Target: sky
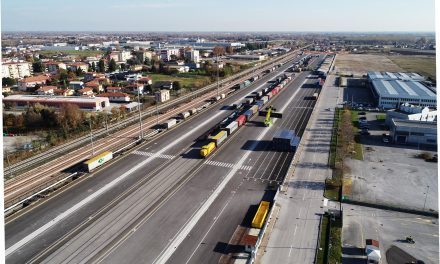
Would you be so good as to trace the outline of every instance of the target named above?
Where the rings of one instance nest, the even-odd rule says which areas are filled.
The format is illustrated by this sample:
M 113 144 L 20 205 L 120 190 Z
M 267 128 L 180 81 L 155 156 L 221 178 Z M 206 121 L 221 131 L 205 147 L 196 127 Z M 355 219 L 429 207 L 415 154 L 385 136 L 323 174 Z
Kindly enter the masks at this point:
M 431 32 L 435 31 L 434 6 L 435 0 L 301 0 L 151 0 L 75 0 L 71 1 L 63 0 L 1 0 L 1 31 L 8 31 L 309 31 L 326 32 L 330 31 L 369 32 L 394 31 L 416 32 L 420 31 Z

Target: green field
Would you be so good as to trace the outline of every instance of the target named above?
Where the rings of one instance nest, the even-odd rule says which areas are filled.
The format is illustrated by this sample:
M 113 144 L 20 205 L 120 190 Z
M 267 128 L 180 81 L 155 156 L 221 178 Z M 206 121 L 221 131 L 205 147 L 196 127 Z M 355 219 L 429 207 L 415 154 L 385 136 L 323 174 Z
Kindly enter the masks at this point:
M 158 81 L 179 81 L 183 89 L 184 88 L 198 88 L 206 85 L 210 83 L 210 78 L 206 76 L 203 76 L 191 74 L 184 74 L 180 75 L 185 77 L 180 77 L 162 74 L 149 73 L 148 75 L 152 77 L 153 84 Z
M 403 55 L 399 56 L 388 56 L 388 58 L 398 66 L 406 71 L 411 72 L 415 72 L 430 78 L 436 80 L 436 65 L 435 56 L 406 56 Z
M 46 50 L 42 50 L 44 51 L 39 51 L 39 53 L 45 55 L 49 55 L 47 56 L 63 53 L 61 54 L 70 55 L 74 55 L 80 57 L 86 57 L 99 55 L 104 53 L 103 51 L 85 50 L 74 50 L 58 51 Z

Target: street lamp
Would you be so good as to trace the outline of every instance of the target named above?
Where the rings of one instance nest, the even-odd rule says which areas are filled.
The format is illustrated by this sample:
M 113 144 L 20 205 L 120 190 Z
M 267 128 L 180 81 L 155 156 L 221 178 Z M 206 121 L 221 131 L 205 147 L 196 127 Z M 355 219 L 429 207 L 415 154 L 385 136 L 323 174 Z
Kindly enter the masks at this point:
M 93 140 L 92 126 L 91 122 L 91 118 L 90 116 L 89 121 L 90 135 L 90 139 L 92 147 L 92 158 L 95 154 Z
M 426 203 L 427 199 L 428 191 L 429 193 L 429 187 L 431 186 L 427 185 L 427 190 L 425 194 L 425 196 L 423 210 L 425 210 Z
M 142 120 L 141 112 L 140 97 L 140 89 L 138 86 L 137 91 L 138 89 L 138 106 L 139 120 L 140 132 L 139 139 L 141 140 L 143 139 L 143 135 Z
M 217 53 L 217 96 L 219 96 L 219 58 Z

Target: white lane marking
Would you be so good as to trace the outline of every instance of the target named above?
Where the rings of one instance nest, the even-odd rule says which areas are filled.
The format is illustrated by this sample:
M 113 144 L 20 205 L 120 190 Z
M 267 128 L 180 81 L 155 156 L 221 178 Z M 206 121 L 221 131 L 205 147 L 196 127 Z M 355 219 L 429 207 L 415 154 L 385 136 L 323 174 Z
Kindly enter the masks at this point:
M 188 235 L 205 213 L 215 200 L 220 194 L 228 183 L 239 169 L 241 168 L 248 157 L 253 151 L 257 146 L 259 141 L 271 130 L 267 129 L 262 131 L 258 138 L 254 141 L 249 150 L 246 150 L 244 154 L 240 160 L 236 163 L 232 169 L 214 191 L 210 196 L 196 212 L 187 221 L 182 227 L 176 235 L 172 238 L 170 242 L 167 246 L 153 262 L 162 264 L 167 262 L 174 252 L 180 245 Z M 293 94 L 288 102 L 282 107 L 280 111 L 283 112 L 286 108 L 296 96 L 300 89 L 296 89 L 298 90 Z M 279 119 L 275 119 L 274 123 Z
M 7 256 L 14 252 L 40 235 L 44 232 L 72 214 L 79 209 L 92 201 L 113 187 L 134 172 L 161 155 L 164 152 L 168 150 L 176 145 L 188 137 L 194 134 L 194 131 L 201 128 L 223 113 L 222 112 L 218 112 L 203 122 L 194 129 L 188 132 L 149 157 L 135 166 L 131 169 L 104 186 L 103 187 L 73 206 L 69 209 L 59 215 L 25 237 L 10 247 L 5 251 L 6 255 Z

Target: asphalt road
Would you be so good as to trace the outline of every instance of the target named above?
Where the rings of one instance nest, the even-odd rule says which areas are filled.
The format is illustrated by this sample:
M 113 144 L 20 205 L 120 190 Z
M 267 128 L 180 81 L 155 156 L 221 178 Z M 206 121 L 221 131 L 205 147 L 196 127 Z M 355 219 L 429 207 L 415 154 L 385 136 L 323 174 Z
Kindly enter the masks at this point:
M 5 228 L 7 263 L 22 263 L 32 259 L 40 261 L 39 256 L 43 258 L 62 246 L 65 242 L 79 234 L 90 231 L 94 226 L 97 230 L 101 228 L 102 219 L 125 224 L 113 235 L 117 236 L 123 233 L 132 221 L 151 216 L 156 216 L 155 212 L 148 210 L 162 202 L 160 198 L 176 191 L 178 187 L 190 183 L 196 170 L 205 166 L 199 166 L 205 161 L 197 158 L 193 148 L 199 143 L 194 143 L 197 137 L 229 114 L 231 110 L 222 110 L 224 105 L 229 105 L 255 90 L 264 87 L 269 78 L 281 73 L 288 65 L 288 63 L 277 72 L 269 74 L 246 89 L 229 98 L 213 109 L 196 116 L 191 120 L 172 130 L 158 139 L 141 147 L 136 154 L 131 154 L 115 161 L 111 164 L 41 203 L 36 205 L 33 209 L 23 213 L 8 221 Z M 222 173 L 222 168 L 206 165 L 209 175 L 218 178 Z M 102 232 L 94 238 L 110 242 L 111 237 L 109 232 Z M 206 184 L 202 185 L 204 190 L 209 191 L 210 184 L 215 183 L 206 178 Z M 101 254 L 109 248 L 94 248 L 94 252 Z M 188 212 L 192 209 L 182 206 L 177 206 Z M 74 258 L 74 253 L 63 252 Z M 103 225 L 116 230 L 116 226 Z M 151 230 L 158 231 L 160 224 Z M 204 194 L 197 189 L 197 195 Z M 81 249 L 80 253 L 84 254 L 87 252 Z M 125 217 L 125 221 L 117 217 Z M 136 210 L 137 214 L 132 214 Z M 88 243 L 99 241 L 95 240 Z

